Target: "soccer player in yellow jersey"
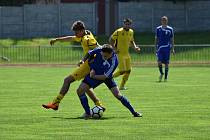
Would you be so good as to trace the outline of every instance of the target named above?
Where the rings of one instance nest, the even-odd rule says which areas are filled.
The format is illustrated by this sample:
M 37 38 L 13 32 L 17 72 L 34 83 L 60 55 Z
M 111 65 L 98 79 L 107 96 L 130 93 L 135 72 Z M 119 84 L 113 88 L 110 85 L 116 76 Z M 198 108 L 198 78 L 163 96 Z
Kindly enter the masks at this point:
M 75 35 L 73 36 L 68 36 L 56 38 L 51 40 L 50 43 L 52 46 L 55 42 L 60 41 L 73 41 L 80 42 L 84 52 L 84 54 L 88 53 L 88 51 L 93 49 L 97 47 L 98 45 L 97 41 L 96 40 L 90 31 L 86 30 L 85 31 L 85 26 L 83 22 L 81 21 L 77 21 L 73 23 L 72 28 L 72 29 L 75 33 Z M 70 84 L 77 80 L 79 80 L 83 79 L 86 75 L 90 73 L 90 69 L 87 61 L 80 60 L 80 61 L 78 64 L 79 67 L 71 74 L 64 79 L 64 82 L 60 91 L 60 92 L 51 103 L 42 105 L 44 108 L 49 109 L 58 110 L 59 104 L 64 97 L 68 91 L 70 87 Z M 88 96 L 92 99 L 95 104 L 99 106 L 102 106 L 101 102 L 99 100 L 94 94 L 92 89 L 87 91 Z M 104 110 L 106 109 L 103 106 Z
M 123 75 L 121 83 L 119 88 L 121 89 L 119 90 L 126 90 L 125 85 L 129 77 L 131 70 L 131 58 L 129 52 L 129 47 L 131 46 L 136 52 L 140 52 L 140 48 L 135 44 L 134 38 L 133 36 L 134 32 L 131 28 L 132 20 L 128 18 L 126 19 L 124 19 L 123 24 L 124 22 L 123 27 L 122 27 L 118 29 L 111 35 L 110 40 L 109 40 L 111 45 L 112 45 L 115 50 L 117 54 L 119 63 L 118 67 L 118 71 L 114 73 L 113 77 L 117 77 L 121 75 Z

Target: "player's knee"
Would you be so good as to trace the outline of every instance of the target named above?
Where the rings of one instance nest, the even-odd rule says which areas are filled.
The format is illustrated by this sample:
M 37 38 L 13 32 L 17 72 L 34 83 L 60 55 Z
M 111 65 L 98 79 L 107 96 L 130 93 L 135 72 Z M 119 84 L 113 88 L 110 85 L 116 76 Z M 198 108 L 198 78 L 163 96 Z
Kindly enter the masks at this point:
M 73 82 L 74 80 L 74 78 L 70 76 L 69 76 L 64 79 L 64 83 L 68 83 L 69 84 Z
M 115 96 L 118 100 L 121 100 L 122 96 L 122 95 L 119 94 Z
M 120 71 L 120 75 L 123 75 L 125 72 L 126 71 Z
M 131 70 L 129 70 L 124 72 L 127 74 L 130 74 L 131 72 Z
M 79 87 L 76 91 L 78 96 L 81 96 L 83 93 L 82 88 Z
M 162 63 L 160 62 L 158 62 L 158 66 L 162 66 Z

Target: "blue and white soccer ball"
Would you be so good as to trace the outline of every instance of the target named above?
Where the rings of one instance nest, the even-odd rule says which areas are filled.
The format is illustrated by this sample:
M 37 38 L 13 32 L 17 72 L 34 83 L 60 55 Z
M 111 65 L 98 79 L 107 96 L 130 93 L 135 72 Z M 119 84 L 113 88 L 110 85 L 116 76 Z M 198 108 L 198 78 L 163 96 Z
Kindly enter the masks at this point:
M 103 108 L 99 106 L 96 106 L 91 109 L 92 118 L 95 119 L 100 119 L 103 115 Z

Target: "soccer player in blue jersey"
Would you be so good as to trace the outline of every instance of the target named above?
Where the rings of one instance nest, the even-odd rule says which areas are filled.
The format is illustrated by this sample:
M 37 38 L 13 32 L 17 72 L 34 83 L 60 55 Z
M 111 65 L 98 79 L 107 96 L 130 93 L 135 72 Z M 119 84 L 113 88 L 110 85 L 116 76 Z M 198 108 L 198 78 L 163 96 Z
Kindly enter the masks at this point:
M 128 100 L 123 96 L 121 94 L 112 76 L 114 71 L 118 65 L 118 60 L 116 55 L 113 50 L 112 46 L 108 44 L 104 44 L 103 46 L 90 51 L 89 52 L 83 59 L 83 61 L 87 60 L 88 58 L 90 69 L 90 74 L 87 75 L 82 82 L 77 90 L 77 93 L 80 99 L 82 105 L 85 111 L 85 114 L 84 119 L 89 119 L 91 116 L 90 108 L 89 106 L 87 97 L 85 93 L 91 88 L 95 88 L 99 86 L 100 84 L 105 83 L 106 85 L 117 99 L 127 108 L 128 108 L 134 117 L 142 117 L 142 114 L 139 113 L 135 111 Z
M 170 52 L 172 49 L 172 53 L 175 54 L 174 45 L 174 35 L 173 28 L 169 26 L 168 25 L 168 18 L 166 16 L 162 16 L 164 17 L 161 17 L 161 26 L 159 26 L 156 28 L 155 43 L 156 54 L 157 56 L 158 66 L 160 74 L 159 78 L 159 82 L 161 82 L 164 75 L 164 81 L 167 81 L 169 68 Z M 163 72 L 163 71 L 162 64 L 165 64 L 165 76 Z

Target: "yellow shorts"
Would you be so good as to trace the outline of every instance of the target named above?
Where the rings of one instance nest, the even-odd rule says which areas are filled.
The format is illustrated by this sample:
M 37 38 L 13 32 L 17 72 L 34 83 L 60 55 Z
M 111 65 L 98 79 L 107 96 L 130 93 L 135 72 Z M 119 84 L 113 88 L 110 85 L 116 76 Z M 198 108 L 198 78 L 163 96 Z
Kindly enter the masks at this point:
M 119 71 L 127 71 L 131 70 L 131 58 L 128 54 L 127 56 L 118 56 L 118 64 L 119 62 L 118 67 Z
M 80 67 L 79 67 L 71 74 L 74 78 L 76 80 L 80 80 L 86 76 L 86 75 L 90 73 L 90 68 L 88 64 L 88 61 L 85 61 L 85 63 L 81 64 Z

